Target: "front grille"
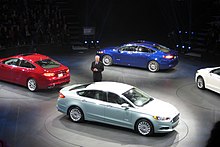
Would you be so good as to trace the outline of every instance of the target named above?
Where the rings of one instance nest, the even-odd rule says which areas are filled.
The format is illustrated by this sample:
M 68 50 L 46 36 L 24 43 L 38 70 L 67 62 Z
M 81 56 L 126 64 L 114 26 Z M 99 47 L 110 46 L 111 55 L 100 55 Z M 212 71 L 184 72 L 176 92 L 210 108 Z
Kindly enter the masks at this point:
M 172 123 L 174 123 L 179 120 L 179 115 L 181 114 L 179 114 L 172 119 Z

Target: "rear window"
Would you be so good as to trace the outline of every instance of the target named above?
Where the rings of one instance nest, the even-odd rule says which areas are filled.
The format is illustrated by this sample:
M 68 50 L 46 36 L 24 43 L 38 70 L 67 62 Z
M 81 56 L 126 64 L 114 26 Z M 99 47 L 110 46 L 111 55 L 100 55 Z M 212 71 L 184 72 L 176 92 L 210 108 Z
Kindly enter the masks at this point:
M 45 60 L 40 60 L 35 63 L 37 64 L 43 68 L 48 69 L 52 68 L 56 68 L 60 66 L 61 65 L 57 62 L 51 59 L 43 59 Z
M 166 53 L 170 52 L 170 49 L 164 46 L 160 45 L 154 45 L 154 47 L 155 47 L 159 50 Z

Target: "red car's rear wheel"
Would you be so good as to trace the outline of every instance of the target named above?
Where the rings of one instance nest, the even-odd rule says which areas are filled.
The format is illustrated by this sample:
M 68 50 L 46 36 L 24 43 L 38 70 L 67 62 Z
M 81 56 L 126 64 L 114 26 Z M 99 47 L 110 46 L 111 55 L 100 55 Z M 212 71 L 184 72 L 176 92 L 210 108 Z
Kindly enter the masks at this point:
M 31 78 L 29 80 L 28 78 L 27 84 L 27 88 L 31 91 L 33 92 L 37 90 L 37 83 L 35 79 Z

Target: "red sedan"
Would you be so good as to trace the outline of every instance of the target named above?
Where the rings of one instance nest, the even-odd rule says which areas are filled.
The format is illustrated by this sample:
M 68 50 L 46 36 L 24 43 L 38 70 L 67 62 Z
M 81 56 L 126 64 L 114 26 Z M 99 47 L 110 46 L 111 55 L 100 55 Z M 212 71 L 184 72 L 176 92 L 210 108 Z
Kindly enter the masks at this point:
M 35 53 L 30 53 L 32 54 L 23 54 L 7 58 L 1 59 L 0 62 L 0 80 L 7 81 L 13 83 L 14 83 L 25 86 L 31 91 L 35 91 L 38 89 L 45 89 L 52 88 L 56 86 L 60 86 L 64 84 L 66 84 L 70 82 L 70 76 L 68 67 L 67 67 L 52 59 L 47 56 Z

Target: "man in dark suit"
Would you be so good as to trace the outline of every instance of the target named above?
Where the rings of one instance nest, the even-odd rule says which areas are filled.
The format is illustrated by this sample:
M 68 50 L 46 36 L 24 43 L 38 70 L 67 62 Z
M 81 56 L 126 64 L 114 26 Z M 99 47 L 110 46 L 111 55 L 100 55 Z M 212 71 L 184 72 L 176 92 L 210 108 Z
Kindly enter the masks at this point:
M 97 54 L 95 57 L 95 61 L 94 62 L 93 61 L 91 65 L 91 69 L 93 73 L 93 78 L 94 82 L 97 82 L 102 81 L 102 71 L 104 71 L 104 66 L 102 62 L 101 63 L 100 58 Z

